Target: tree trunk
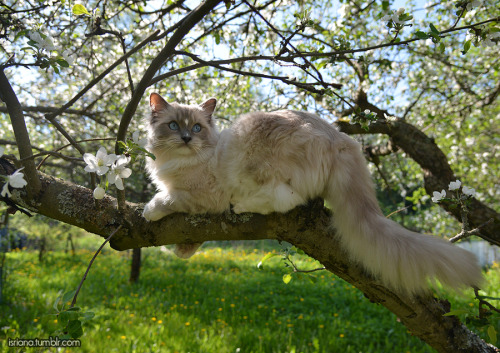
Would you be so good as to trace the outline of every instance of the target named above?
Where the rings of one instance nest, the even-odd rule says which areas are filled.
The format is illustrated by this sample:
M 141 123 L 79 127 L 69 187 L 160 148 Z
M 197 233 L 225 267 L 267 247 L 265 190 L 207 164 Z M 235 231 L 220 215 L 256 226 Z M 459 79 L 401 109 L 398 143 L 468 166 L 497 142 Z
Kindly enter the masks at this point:
M 141 248 L 135 248 L 133 249 L 132 250 L 132 254 L 131 269 L 129 281 L 132 283 L 136 283 L 138 281 L 140 273 L 141 265 Z

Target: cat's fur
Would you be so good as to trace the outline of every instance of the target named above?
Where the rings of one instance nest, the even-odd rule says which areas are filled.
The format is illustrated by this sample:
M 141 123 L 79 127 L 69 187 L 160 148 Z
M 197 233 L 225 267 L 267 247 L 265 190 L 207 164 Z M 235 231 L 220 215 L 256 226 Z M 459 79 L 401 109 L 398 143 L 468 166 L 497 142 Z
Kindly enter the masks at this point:
M 439 238 L 412 232 L 385 217 L 379 208 L 371 178 L 358 143 L 323 120 L 310 113 L 284 110 L 270 113 L 249 113 L 237 119 L 230 128 L 219 133 L 215 128 L 212 116 L 217 101 L 211 99 L 199 106 L 188 106 L 167 102 L 154 92 L 150 98 L 152 114 L 149 120 L 149 148 L 157 159 L 148 161 L 147 170 L 160 192 L 144 207 L 144 218 L 154 221 L 174 212 L 201 213 L 220 213 L 233 206 L 234 213 L 251 212 L 266 214 L 272 212 L 285 212 L 316 197 L 322 197 L 331 205 L 334 215 L 333 224 L 341 238 L 341 242 L 352 259 L 359 262 L 373 275 L 381 279 L 384 284 L 396 290 L 416 294 L 427 288 L 427 278 L 434 278 L 451 287 L 477 286 L 481 281 L 481 271 L 474 255 Z M 176 253 L 182 257 L 190 257 L 201 244 L 186 244 L 177 246 Z M 180 128 L 175 132 L 168 127 L 173 120 Z M 201 132 L 192 131 L 194 124 L 200 124 Z

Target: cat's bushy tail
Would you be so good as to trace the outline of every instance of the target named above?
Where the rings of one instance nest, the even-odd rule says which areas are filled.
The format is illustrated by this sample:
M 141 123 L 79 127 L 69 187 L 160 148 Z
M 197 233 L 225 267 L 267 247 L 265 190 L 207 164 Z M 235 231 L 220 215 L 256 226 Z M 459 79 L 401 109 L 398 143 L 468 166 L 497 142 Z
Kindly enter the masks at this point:
M 351 258 L 363 265 L 365 269 L 387 286 L 398 291 L 413 294 L 424 292 L 428 287 L 428 279 L 437 279 L 443 284 L 458 290 L 470 286 L 479 286 L 482 281 L 481 269 L 474 255 L 438 237 L 416 233 L 408 230 L 388 219 L 382 214 L 376 198 L 372 180 L 357 142 L 350 140 L 343 141 L 342 147 L 334 157 L 328 188 L 325 197 L 333 209 L 333 224 L 341 238 L 341 242 Z

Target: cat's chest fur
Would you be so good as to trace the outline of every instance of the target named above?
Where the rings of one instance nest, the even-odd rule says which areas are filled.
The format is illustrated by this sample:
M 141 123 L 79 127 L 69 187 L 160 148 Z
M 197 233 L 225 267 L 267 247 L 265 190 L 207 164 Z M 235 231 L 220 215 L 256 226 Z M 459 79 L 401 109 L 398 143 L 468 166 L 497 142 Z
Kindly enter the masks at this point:
M 204 160 L 196 160 L 192 161 L 188 159 L 178 158 L 165 161 L 158 167 L 158 177 L 164 183 L 167 188 L 174 188 L 194 192 L 200 191 L 204 193 L 208 192 L 217 188 L 215 176 L 214 176 L 212 159 Z

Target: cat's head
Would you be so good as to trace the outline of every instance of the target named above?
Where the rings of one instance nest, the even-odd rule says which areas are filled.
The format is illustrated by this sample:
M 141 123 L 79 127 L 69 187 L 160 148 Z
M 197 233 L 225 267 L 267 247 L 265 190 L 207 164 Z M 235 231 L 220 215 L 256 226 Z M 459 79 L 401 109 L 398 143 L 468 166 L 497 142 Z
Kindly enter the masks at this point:
M 186 105 L 175 103 L 167 103 L 158 93 L 151 93 L 150 100 L 151 114 L 148 120 L 148 138 L 149 148 L 155 155 L 159 154 L 180 155 L 185 156 L 198 154 L 202 154 L 204 149 L 215 146 L 218 138 L 218 134 L 212 117 L 216 104 L 216 99 L 212 98 L 208 100 L 200 105 Z

